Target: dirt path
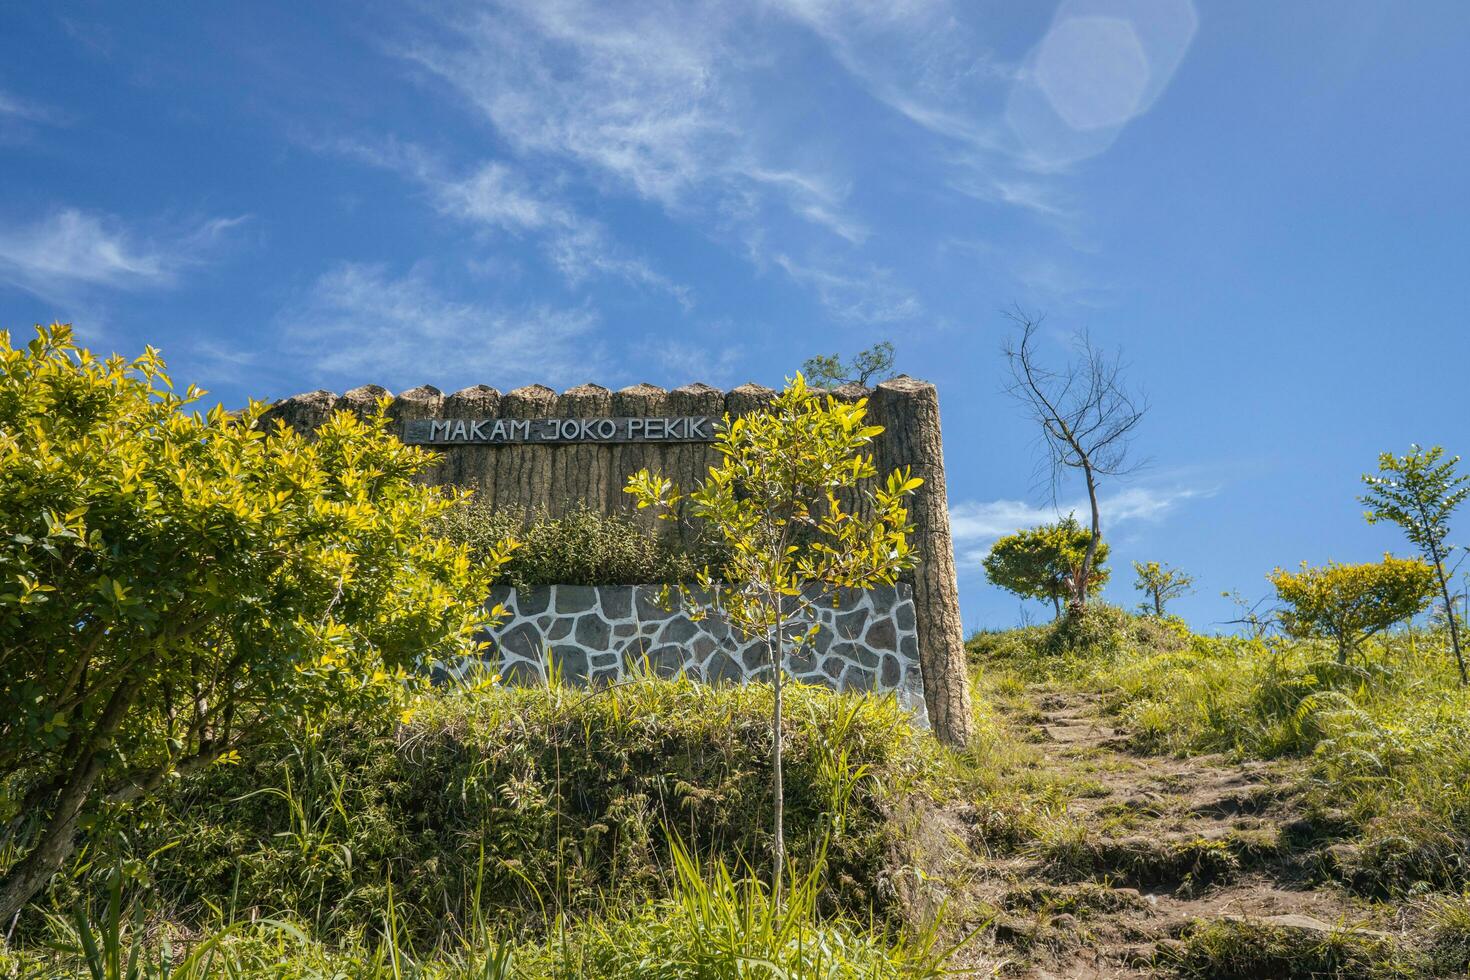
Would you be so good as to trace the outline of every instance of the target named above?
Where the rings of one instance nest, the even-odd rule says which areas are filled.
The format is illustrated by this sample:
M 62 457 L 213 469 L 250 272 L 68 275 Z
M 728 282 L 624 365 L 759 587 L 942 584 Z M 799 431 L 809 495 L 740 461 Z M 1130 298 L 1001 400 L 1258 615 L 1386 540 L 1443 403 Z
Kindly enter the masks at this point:
M 973 843 L 985 856 L 967 891 L 996 918 L 975 946 L 981 962 L 1001 965 L 1001 975 L 1038 978 L 1104 978 L 1173 975 L 1198 951 L 1179 942 L 1215 922 L 1232 932 L 1255 931 L 1307 947 L 1343 940 L 1388 941 L 1382 916 L 1322 880 L 1322 828 L 1303 819 L 1295 800 L 1296 773 L 1290 766 L 1233 762 L 1217 755 L 1174 758 L 1136 754 L 1102 711 L 1096 695 L 1032 687 L 1021 704 L 1006 708 L 1007 722 L 1016 737 L 1029 741 L 1038 755 L 1035 768 L 1069 789 L 1036 840 L 998 849 L 981 839 Z M 1234 975 L 1209 968 L 1202 975 Z

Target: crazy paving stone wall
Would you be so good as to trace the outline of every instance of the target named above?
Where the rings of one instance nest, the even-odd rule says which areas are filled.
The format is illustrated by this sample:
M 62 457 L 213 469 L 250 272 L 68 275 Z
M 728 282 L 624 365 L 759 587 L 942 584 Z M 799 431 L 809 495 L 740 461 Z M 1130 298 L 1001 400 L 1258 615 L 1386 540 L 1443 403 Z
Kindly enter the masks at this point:
M 522 591 L 500 586 L 489 600 L 504 605 L 509 614 L 489 636 L 497 671 L 514 683 L 544 683 L 547 661 L 555 664 L 567 681 L 597 685 L 614 683 L 645 667 L 662 676 L 684 675 L 708 683 L 743 683 L 770 679 L 769 659 L 764 641 L 743 639 L 717 612 L 696 620 L 673 592 L 662 605 L 659 585 L 585 586 L 554 585 Z M 841 690 L 893 692 L 920 724 L 928 725 L 911 586 L 903 584 L 844 594 L 839 609 L 826 602 L 813 611 L 820 628 L 808 647 L 788 660 L 789 676 Z M 794 624 L 791 633 L 805 632 L 812 622 Z M 694 608 L 702 608 L 701 595 L 693 595 Z

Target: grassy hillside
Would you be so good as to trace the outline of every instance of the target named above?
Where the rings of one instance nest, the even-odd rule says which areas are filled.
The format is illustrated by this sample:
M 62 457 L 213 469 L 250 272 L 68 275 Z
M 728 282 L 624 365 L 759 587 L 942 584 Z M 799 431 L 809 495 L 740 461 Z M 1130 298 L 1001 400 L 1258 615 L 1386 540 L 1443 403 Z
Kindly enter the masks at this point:
M 788 831 L 794 858 L 791 905 L 779 915 L 759 879 L 768 844 L 770 691 L 648 679 L 604 690 L 453 688 L 422 695 L 409 714 L 370 725 L 327 725 L 177 784 L 158 802 L 98 821 L 70 875 L 21 921 L 0 965 L 33 975 L 86 974 L 88 936 L 105 962 L 110 941 L 161 977 L 166 952 L 173 976 L 312 977 L 931 977 L 943 968 L 1001 976 L 1387 977 L 1464 976 L 1470 964 L 1470 703 L 1434 630 L 1381 637 L 1347 666 L 1313 643 L 1194 636 L 1179 623 L 1100 609 L 1085 621 L 978 635 L 970 640 L 979 741 L 956 754 L 911 728 L 892 700 L 792 687 L 788 718 Z
M 1046 628 L 976 636 L 970 643 L 971 653 L 997 676 L 1009 674 L 1030 682 L 1058 681 L 1100 694 L 1139 752 L 1181 754 L 1227 752 L 1240 759 L 1300 758 L 1308 762 L 1305 790 L 1312 809 L 1330 821 L 1350 823 L 1356 851 L 1336 851 L 1337 871 L 1355 888 L 1382 895 L 1460 887 L 1470 876 L 1470 691 L 1459 685 L 1444 637 L 1435 631 L 1409 630 L 1371 641 L 1354 661 L 1340 665 L 1328 645 L 1274 638 L 1255 640 L 1193 636 L 1179 626 L 1121 618 L 1119 629 L 1105 641 L 1058 651 L 1057 631 Z
M 1018 923 L 1011 891 L 988 894 L 1030 953 L 1042 940 L 1062 950 L 1087 943 L 1139 961 L 1142 976 L 1158 971 L 1200 976 L 1463 976 L 1470 963 L 1470 694 L 1460 685 L 1443 635 L 1434 630 L 1407 630 L 1379 638 L 1344 666 L 1326 645 L 1272 638 L 1256 640 L 1194 636 L 1180 624 L 1099 608 L 1087 621 L 976 635 L 969 643 L 981 703 L 988 706 L 994 756 L 977 808 L 985 814 L 982 832 L 1004 861 L 1010 854 L 1053 892 Z M 1084 924 L 1066 936 L 1048 932 L 1048 916 L 1064 909 Z M 1151 903 L 1142 916 L 1126 908 L 1141 895 Z
M 936 743 L 912 727 L 893 699 L 835 695 L 823 689 L 794 687 L 788 703 L 786 801 L 797 910 L 781 932 L 747 865 L 764 866 L 770 817 L 770 689 L 759 686 L 716 689 L 683 681 L 648 679 L 609 689 L 461 687 L 421 695 L 406 717 L 312 731 L 186 782 L 91 834 L 92 848 L 70 881 L 53 890 L 49 915 L 38 909 L 22 919 L 18 947 L 34 958 L 42 945 L 83 948 L 72 906 L 91 901 L 90 927 L 106 934 L 110 887 L 142 917 L 123 916 L 115 931 L 148 934 L 142 943 L 156 954 L 163 934 L 182 944 L 224 934 L 217 955 L 248 975 L 284 958 L 303 976 L 337 962 L 355 962 L 348 975 L 393 975 L 395 955 L 455 977 L 499 948 L 513 949 L 519 975 L 627 976 L 647 971 L 642 955 L 667 946 L 674 959 L 747 955 L 806 961 L 814 942 L 830 962 L 808 975 L 847 975 L 845 963 L 863 963 L 859 975 L 923 976 L 926 954 L 901 937 L 902 812 L 942 791 L 944 769 Z M 57 969 L 65 962 L 44 954 L 35 970 Z

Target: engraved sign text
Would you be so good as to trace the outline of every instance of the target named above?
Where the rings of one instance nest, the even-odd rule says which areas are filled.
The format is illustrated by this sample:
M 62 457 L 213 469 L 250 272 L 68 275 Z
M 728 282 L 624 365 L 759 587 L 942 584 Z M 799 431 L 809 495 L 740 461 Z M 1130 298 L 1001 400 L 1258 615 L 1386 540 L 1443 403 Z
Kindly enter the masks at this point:
M 546 443 L 553 444 L 649 442 L 682 443 L 713 442 L 720 419 L 710 416 L 651 417 L 632 417 L 459 419 L 430 419 L 410 420 L 405 423 L 403 441 L 410 444 L 435 445 L 487 445 L 525 443 Z

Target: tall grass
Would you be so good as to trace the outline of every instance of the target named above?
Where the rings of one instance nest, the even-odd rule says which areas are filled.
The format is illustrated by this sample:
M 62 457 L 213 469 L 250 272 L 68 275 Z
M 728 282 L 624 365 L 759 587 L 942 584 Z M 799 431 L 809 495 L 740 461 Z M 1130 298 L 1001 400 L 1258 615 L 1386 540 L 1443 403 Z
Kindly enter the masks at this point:
M 132 914 L 123 909 L 118 890 L 110 891 L 106 913 L 98 920 L 55 921 L 52 940 L 6 962 L 0 951 L 0 967 L 11 966 L 17 975 L 93 977 L 97 980 L 191 980 L 208 977 L 348 977 L 375 980 L 418 978 L 658 980 L 664 978 L 845 980 L 849 978 L 924 980 L 942 975 L 950 949 L 940 946 L 934 929 L 889 933 L 849 916 L 823 916 L 820 909 L 824 869 L 820 858 L 804 872 L 793 867 L 783 903 L 776 905 L 766 884 L 717 860 L 703 866 L 676 841 L 672 849 L 674 880 L 668 897 L 583 918 L 560 917 L 543 937 L 511 939 L 485 928 L 420 950 L 399 924 L 401 909 L 389 890 L 378 938 L 355 937 L 329 945 L 310 937 L 306 930 L 280 921 L 219 921 L 186 937 L 169 937 L 166 927 L 145 928 L 140 904 Z

